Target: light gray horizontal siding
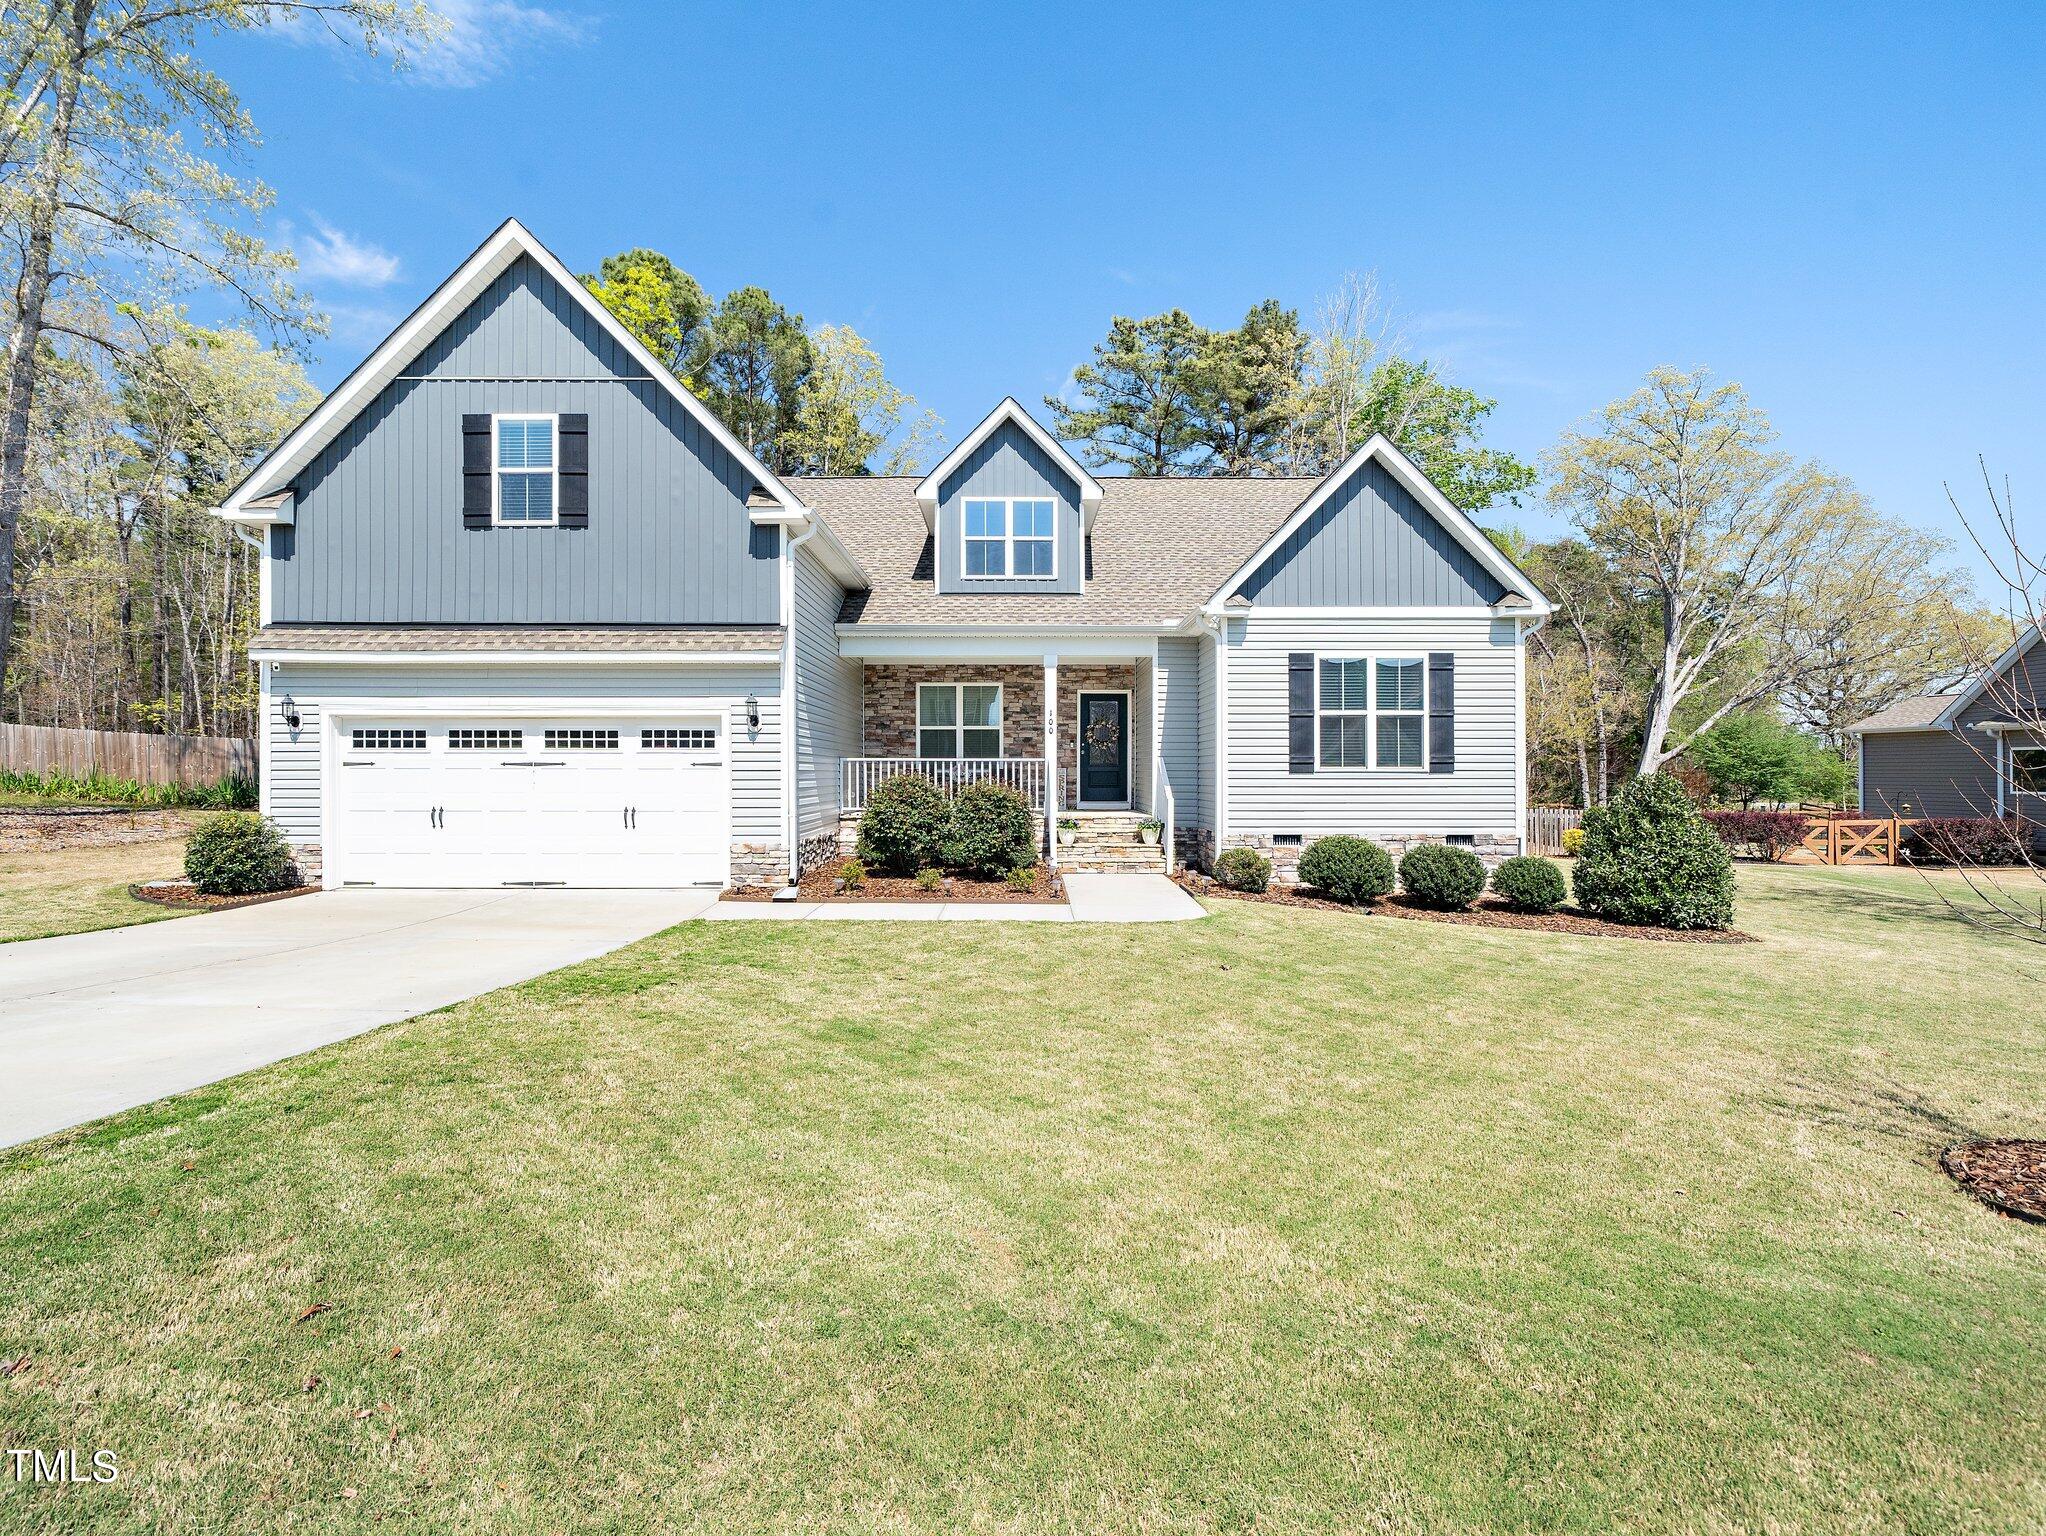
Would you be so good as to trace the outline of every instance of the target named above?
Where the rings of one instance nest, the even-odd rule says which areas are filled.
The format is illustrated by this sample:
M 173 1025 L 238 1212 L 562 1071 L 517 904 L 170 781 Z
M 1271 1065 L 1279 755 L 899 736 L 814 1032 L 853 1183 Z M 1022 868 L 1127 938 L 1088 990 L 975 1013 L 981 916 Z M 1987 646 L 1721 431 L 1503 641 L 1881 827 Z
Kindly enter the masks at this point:
M 1202 709 L 1200 655 L 1201 641 L 1195 638 L 1166 638 L 1159 641 L 1156 682 L 1160 697 L 1160 753 L 1165 779 L 1173 793 L 1176 828 L 1203 827 L 1201 780 Z
M 1198 778 L 1199 819 L 1189 824 L 1213 831 L 1216 826 L 1219 802 L 1217 735 L 1221 715 L 1216 643 L 1212 636 L 1204 636 L 1197 642 L 1199 651 L 1199 692 L 1200 708 Z
M 1972 817 L 1996 814 L 1995 738 L 1973 731 L 1927 731 L 1871 734 L 1862 738 L 1861 781 L 1862 806 L 1869 814 L 1914 817 Z
M 268 681 L 271 702 L 263 740 L 263 804 L 293 843 L 314 844 L 321 840 L 322 750 L 328 710 L 335 700 L 380 699 L 403 702 L 426 698 L 502 702 L 507 714 L 535 713 L 534 701 L 556 699 L 657 701 L 680 714 L 710 710 L 724 715 L 731 758 L 734 840 L 778 844 L 782 842 L 780 669 L 771 656 L 764 665 L 706 667 L 529 665 L 389 666 L 337 667 L 282 663 Z M 282 723 L 277 701 L 289 693 L 303 720 L 295 732 Z M 758 732 L 748 729 L 745 698 L 757 697 L 762 718 Z
M 2036 721 L 2046 710 L 2046 643 L 2036 643 L 2000 677 L 1991 681 L 1980 696 L 1961 712 L 1960 723 L 1964 726 L 1973 726 L 1992 721 Z
M 1156 816 L 1159 806 L 1154 799 L 1154 761 L 1156 754 L 1156 735 L 1153 710 L 1154 670 L 1147 662 L 1139 661 L 1134 668 L 1131 689 L 1131 724 L 1132 758 L 1130 766 L 1131 808 Z
M 806 833 L 835 827 L 839 814 L 841 757 L 861 755 L 863 693 L 861 664 L 840 657 L 834 626 L 844 591 L 805 547 L 796 551 L 793 639 L 795 647 L 795 723 L 797 755 L 799 831 Z
M 593 319 L 528 261 L 522 261 L 467 308 L 406 375 L 388 385 L 298 476 L 295 527 L 272 530 L 270 569 L 276 622 L 409 623 L 772 623 L 780 621 L 775 530 L 752 528 L 744 508 L 753 478 L 669 390 L 634 371 Z M 589 528 L 464 528 L 462 524 L 462 416 L 510 411 L 589 415 Z
M 1230 838 L 1260 833 L 1353 834 L 1368 836 L 1478 834 L 1520 837 L 1517 624 L 1487 617 L 1410 619 L 1262 618 L 1254 616 L 1229 621 L 1227 744 L 1227 833 Z M 1297 775 L 1288 771 L 1288 655 L 1296 651 L 1346 654 L 1451 652 L 1455 657 L 1455 770 L 1444 775 L 1418 770 L 1328 769 Z
M 1380 463 L 1364 463 L 1245 581 L 1240 593 L 1255 606 L 1416 606 L 1491 605 L 1504 595 L 1503 585 Z
M 1054 463 L 1034 441 L 1012 423 L 1006 423 L 984 441 L 939 487 L 935 556 L 939 592 L 1034 593 L 1078 593 L 1082 591 L 1084 555 L 1077 484 Z M 1051 496 L 1057 503 L 1055 515 L 1055 578 L 1050 581 L 964 579 L 963 564 L 961 500 L 977 496 Z M 991 609 L 990 620 L 999 620 L 999 611 Z

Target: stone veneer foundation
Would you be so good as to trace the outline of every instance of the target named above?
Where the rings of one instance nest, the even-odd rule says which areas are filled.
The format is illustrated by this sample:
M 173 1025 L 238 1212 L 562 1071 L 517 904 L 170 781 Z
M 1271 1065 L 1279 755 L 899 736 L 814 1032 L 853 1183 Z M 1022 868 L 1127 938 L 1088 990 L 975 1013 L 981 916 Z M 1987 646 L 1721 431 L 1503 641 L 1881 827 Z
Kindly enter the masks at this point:
M 759 889 L 779 886 L 787 882 L 788 868 L 783 845 L 776 843 L 735 842 L 730 849 L 730 884 L 733 889 Z
M 1041 665 L 901 664 L 870 663 L 864 667 L 863 754 L 870 757 L 907 758 L 917 757 L 917 687 L 925 683 L 994 683 L 1002 686 L 1002 757 L 1013 759 L 1042 759 L 1044 752 L 1043 707 L 1043 670 Z M 1089 691 L 1128 691 L 1131 695 L 1131 772 L 1133 784 L 1141 754 L 1149 753 L 1149 721 L 1138 718 L 1136 663 L 1060 665 L 1057 675 L 1057 706 L 1062 804 L 1068 808 L 1076 807 L 1078 774 L 1077 714 L 1079 693 Z
M 1304 836 L 1299 843 L 1279 846 L 1270 835 L 1232 833 L 1227 840 L 1227 847 L 1245 847 L 1253 849 L 1272 862 L 1272 879 L 1284 883 L 1294 883 L 1297 879 L 1298 862 L 1302 852 L 1317 839 Z M 1521 851 L 1520 839 L 1493 835 L 1478 835 L 1467 846 L 1491 868 Z M 1372 838 L 1397 861 L 1413 848 L 1428 843 L 1445 843 L 1447 838 L 1438 834 L 1408 834 Z M 1187 854 L 1189 861 L 1204 869 L 1212 869 L 1212 859 L 1200 860 Z M 1211 843 L 1211 834 L 1200 832 L 1198 837 Z

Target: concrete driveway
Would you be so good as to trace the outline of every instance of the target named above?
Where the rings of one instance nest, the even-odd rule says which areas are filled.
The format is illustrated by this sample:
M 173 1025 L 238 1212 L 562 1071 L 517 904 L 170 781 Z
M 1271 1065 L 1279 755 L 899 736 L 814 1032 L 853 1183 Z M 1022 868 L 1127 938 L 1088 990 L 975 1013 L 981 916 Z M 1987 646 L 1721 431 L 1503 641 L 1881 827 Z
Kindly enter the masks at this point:
M 0 1146 L 12 1145 L 251 1069 L 603 953 L 705 912 L 716 900 L 716 891 L 450 891 L 340 890 L 174 921 L 0 946 Z

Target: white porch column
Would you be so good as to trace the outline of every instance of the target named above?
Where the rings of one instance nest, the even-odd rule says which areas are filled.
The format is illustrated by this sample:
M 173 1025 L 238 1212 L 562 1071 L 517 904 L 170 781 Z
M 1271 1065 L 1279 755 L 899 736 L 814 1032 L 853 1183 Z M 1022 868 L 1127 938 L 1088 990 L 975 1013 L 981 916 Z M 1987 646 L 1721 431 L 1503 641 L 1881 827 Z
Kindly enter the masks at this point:
M 1059 793 L 1058 778 L 1059 761 L 1057 691 L 1058 658 L 1056 653 L 1046 653 L 1043 658 L 1043 731 L 1045 762 L 1045 816 L 1047 857 L 1051 866 L 1057 867 L 1057 825 L 1062 799 Z

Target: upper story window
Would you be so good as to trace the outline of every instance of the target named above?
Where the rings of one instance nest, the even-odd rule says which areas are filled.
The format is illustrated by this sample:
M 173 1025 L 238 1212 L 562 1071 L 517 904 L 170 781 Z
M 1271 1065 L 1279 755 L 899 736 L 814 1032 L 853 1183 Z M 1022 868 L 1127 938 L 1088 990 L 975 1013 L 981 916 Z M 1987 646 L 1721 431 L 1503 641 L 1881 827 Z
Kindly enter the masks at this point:
M 1357 658 L 1324 656 L 1318 660 L 1318 723 L 1319 761 L 1322 767 L 1422 768 L 1425 764 L 1424 659 L 1415 657 Z
M 521 526 L 550 525 L 556 523 L 556 477 L 555 418 L 550 415 L 499 415 L 493 420 L 495 519 L 499 525 Z
M 966 498 L 962 503 L 962 573 L 966 578 L 1050 579 L 1055 576 L 1055 534 L 1056 502 L 1049 498 Z

